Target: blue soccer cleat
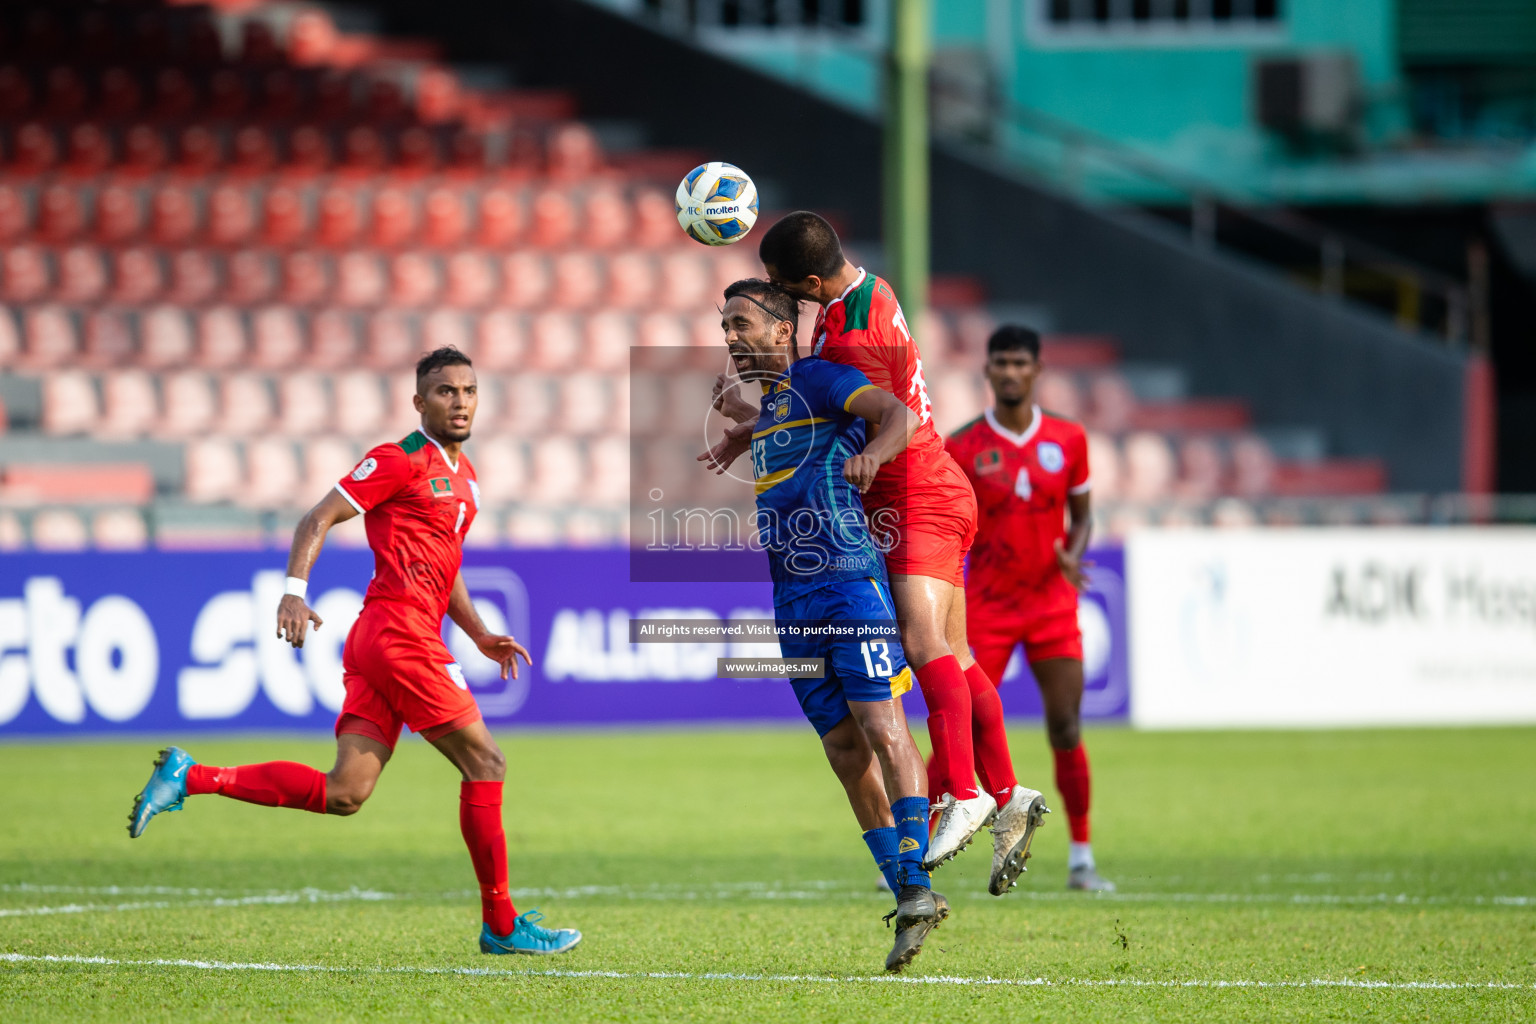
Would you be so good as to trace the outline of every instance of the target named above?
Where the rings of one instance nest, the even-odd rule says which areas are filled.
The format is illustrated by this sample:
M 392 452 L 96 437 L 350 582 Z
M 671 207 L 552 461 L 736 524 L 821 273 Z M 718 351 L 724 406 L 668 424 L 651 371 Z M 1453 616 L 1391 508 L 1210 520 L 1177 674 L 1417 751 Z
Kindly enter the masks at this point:
M 188 753 L 178 747 L 172 746 L 160 751 L 150 778 L 136 798 L 129 820 L 128 832 L 131 838 L 136 838 L 142 834 L 152 818 L 161 812 L 181 810 L 187 791 L 187 776 L 189 768 L 195 763 Z
M 483 924 L 480 939 L 480 952 L 488 954 L 513 954 L 546 955 L 564 953 L 575 947 L 581 940 L 582 934 L 574 929 L 548 929 L 537 924 L 544 916 L 536 910 L 531 910 L 516 918 L 514 928 L 508 936 L 496 936 L 487 924 Z

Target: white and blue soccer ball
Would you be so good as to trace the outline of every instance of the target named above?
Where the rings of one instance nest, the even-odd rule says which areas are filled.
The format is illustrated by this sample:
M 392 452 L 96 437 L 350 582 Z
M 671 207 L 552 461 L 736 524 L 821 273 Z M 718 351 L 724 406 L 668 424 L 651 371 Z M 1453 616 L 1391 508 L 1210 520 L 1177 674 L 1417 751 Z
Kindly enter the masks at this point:
M 698 242 L 713 246 L 729 245 L 739 241 L 749 233 L 758 216 L 758 198 L 755 184 L 744 171 L 729 163 L 714 161 L 695 168 L 680 183 L 676 192 L 677 219 L 684 231 Z

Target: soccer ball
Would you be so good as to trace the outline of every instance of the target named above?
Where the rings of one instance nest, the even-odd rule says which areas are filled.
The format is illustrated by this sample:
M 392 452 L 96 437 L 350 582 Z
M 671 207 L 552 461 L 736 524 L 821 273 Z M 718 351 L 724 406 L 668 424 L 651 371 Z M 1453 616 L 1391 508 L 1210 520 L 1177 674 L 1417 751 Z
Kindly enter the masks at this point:
M 715 161 L 696 167 L 680 182 L 675 195 L 678 222 L 686 233 L 698 242 L 713 246 L 733 244 L 746 236 L 755 223 L 758 213 L 758 200 L 756 186 L 748 175 L 732 164 Z

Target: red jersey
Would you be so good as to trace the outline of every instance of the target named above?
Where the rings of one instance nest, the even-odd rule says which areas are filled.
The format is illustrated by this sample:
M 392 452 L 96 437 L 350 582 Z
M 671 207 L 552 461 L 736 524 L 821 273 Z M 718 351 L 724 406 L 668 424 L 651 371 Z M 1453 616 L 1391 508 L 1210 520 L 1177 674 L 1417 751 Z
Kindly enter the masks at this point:
M 1054 549 L 1055 542 L 1066 538 L 1067 496 L 1086 493 L 1090 488 L 1086 433 L 1079 423 L 1044 413 L 1035 405 L 1030 426 L 1021 434 L 1014 433 L 997 422 L 992 410 L 958 430 L 947 442 L 948 449 L 972 484 L 979 508 L 978 532 L 970 554 L 967 595 L 982 601 L 1011 600 L 1020 592 L 1067 584 L 1059 569 Z
M 845 293 L 820 310 L 813 333 L 812 355 L 858 368 L 875 385 L 902 399 L 919 417 L 919 425 L 906 450 L 881 468 L 864 498 L 866 510 L 892 506 L 909 497 L 916 503 L 935 498 L 943 500 L 963 498 L 944 486 L 952 474 L 942 438 L 933 426 L 930 402 L 923 375 L 920 354 L 892 289 L 887 282 L 860 269 L 858 277 Z M 908 491 L 904 483 L 909 480 L 922 483 Z
M 473 466 L 462 451 L 456 463 L 450 462 L 440 444 L 418 429 L 401 441 L 375 446 L 351 473 L 336 484 L 336 488 L 365 518 L 367 537 L 375 559 L 375 570 L 365 597 L 365 606 L 379 600 L 400 603 L 424 614 L 432 623 L 440 623 L 446 612 L 452 588 L 462 563 L 462 542 L 479 509 L 479 493 Z

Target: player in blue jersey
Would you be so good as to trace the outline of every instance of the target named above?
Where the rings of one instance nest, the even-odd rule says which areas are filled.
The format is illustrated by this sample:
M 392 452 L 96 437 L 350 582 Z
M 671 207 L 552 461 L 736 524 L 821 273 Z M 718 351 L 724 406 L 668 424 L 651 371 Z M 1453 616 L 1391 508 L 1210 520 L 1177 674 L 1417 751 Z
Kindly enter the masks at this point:
M 799 302 L 766 280 L 743 280 L 726 288 L 722 324 L 731 358 L 744 382 L 758 382 L 762 392 L 760 414 L 751 444 L 760 541 L 769 555 L 782 654 L 787 658 L 824 658 L 824 676 L 792 679 L 794 691 L 850 801 L 869 849 L 898 899 L 895 942 L 885 967 L 898 972 L 919 953 L 925 936 L 949 911 L 923 867 L 928 841 L 926 772 L 898 699 L 913 683 L 895 632 L 896 618 L 886 579 L 883 552 L 875 545 L 866 523 L 861 498 L 881 466 L 901 453 L 917 428 L 917 417 L 898 398 L 874 386 L 858 369 L 816 358 L 798 358 L 795 341 Z

